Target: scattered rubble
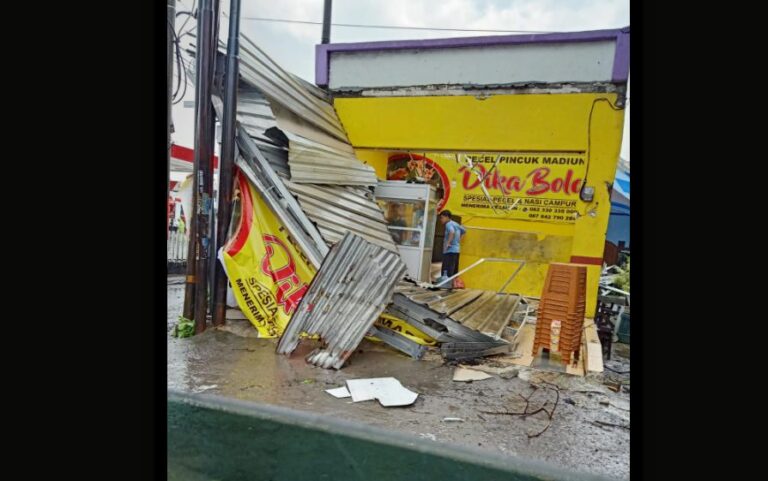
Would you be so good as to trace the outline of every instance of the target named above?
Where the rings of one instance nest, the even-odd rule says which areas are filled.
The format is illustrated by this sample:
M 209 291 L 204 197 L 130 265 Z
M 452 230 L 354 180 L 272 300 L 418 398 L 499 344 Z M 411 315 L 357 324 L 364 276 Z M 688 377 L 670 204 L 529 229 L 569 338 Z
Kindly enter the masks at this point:
M 494 377 L 484 372 L 478 371 L 461 367 L 457 367 L 454 372 L 453 381 L 460 382 L 467 382 L 478 381 L 488 379 Z

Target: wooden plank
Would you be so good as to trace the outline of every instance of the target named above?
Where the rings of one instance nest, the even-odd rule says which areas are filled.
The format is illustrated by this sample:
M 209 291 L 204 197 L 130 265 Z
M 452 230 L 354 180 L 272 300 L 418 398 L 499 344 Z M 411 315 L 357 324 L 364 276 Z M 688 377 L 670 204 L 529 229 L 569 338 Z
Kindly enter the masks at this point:
M 579 359 L 576 366 L 569 364 L 566 368 L 566 373 L 583 377 L 586 373 L 585 364 L 585 346 L 583 341 L 580 347 L 580 354 Z
M 588 326 L 584 329 L 583 344 L 586 349 L 586 355 L 584 356 L 586 361 L 586 370 L 589 372 L 603 372 L 604 370 L 602 351 L 602 347 L 597 332 L 596 326 L 593 319 L 585 319 L 585 324 Z

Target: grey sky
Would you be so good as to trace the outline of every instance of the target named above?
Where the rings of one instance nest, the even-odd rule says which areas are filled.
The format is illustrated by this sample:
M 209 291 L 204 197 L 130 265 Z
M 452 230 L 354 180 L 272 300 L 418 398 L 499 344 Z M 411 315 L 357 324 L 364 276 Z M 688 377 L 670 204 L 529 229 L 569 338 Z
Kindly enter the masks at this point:
M 424 27 L 551 31 L 577 31 L 624 27 L 629 25 L 629 0 L 333 0 L 332 22 L 336 23 Z M 241 0 L 242 19 L 240 29 L 286 69 L 314 84 L 315 45 L 321 42 L 321 25 L 291 24 L 250 20 L 245 17 L 256 17 L 322 22 L 323 0 Z M 403 30 L 339 27 L 331 28 L 331 42 L 353 42 L 489 35 L 498 35 L 492 33 Z M 629 105 L 626 116 L 621 156 L 629 160 Z M 197 3 L 192 0 L 177 0 L 177 10 L 189 9 Z M 227 22 L 223 18 L 221 25 L 222 36 L 226 37 Z M 226 0 L 220 0 L 224 12 L 228 12 L 230 3 Z

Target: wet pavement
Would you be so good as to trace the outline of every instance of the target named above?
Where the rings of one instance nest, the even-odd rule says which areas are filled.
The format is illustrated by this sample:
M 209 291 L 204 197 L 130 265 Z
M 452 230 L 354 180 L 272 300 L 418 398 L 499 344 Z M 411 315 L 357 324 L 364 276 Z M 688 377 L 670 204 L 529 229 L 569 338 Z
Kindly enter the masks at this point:
M 290 357 L 275 354 L 277 340 L 255 338 L 256 330 L 246 321 L 230 321 L 224 329 L 212 329 L 191 338 L 177 339 L 170 334 L 181 313 L 184 293 L 183 277 L 168 278 L 168 387 L 193 392 L 205 392 L 313 412 L 415 435 L 427 442 L 437 441 L 476 447 L 550 462 L 562 467 L 620 478 L 629 478 L 629 347 L 615 343 L 612 360 L 603 374 L 582 377 L 497 364 L 491 360 L 486 367 L 499 373 L 490 379 L 465 383 L 452 381 L 453 367 L 444 365 L 437 354 L 430 354 L 427 360 L 417 361 L 379 344 L 365 341 L 341 371 L 327 370 L 309 365 L 302 359 L 311 348 L 300 348 Z M 384 408 L 375 401 L 351 403 L 349 399 L 336 399 L 323 390 L 343 386 L 346 379 L 395 376 L 406 387 L 420 394 L 410 407 Z M 542 406 L 549 412 L 560 394 L 549 428 L 536 437 L 549 423 L 547 412 L 526 416 L 493 413 L 522 412 L 525 407 L 523 396 L 530 396 L 528 413 Z M 612 380 L 624 385 L 617 394 L 603 383 Z M 445 418 L 458 418 L 462 421 L 446 421 Z

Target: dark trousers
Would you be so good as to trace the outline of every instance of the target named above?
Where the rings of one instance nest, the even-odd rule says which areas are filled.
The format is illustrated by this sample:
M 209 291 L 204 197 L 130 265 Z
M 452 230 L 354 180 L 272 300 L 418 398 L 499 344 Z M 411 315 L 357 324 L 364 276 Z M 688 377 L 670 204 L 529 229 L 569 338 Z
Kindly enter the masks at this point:
M 443 253 L 441 275 L 445 275 L 446 277 L 450 277 L 454 275 L 458 272 L 458 267 L 459 253 Z

